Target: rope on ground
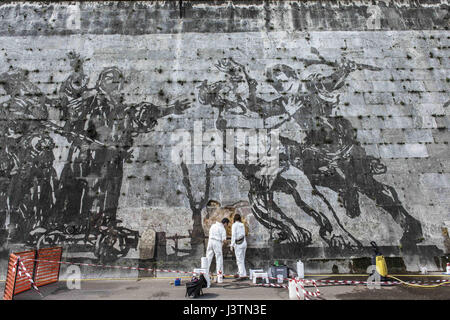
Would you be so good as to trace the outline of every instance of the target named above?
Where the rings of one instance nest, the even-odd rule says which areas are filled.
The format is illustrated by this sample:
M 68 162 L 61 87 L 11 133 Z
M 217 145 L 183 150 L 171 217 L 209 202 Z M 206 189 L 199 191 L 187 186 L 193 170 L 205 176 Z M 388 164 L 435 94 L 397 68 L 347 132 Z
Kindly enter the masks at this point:
M 448 281 L 433 285 L 427 285 L 429 284 L 424 285 L 414 284 L 415 283 L 410 283 L 403 281 L 402 280 L 392 276 L 388 275 L 387 277 L 394 279 L 405 285 L 413 287 L 428 288 L 434 288 L 448 284 L 450 284 L 450 282 Z

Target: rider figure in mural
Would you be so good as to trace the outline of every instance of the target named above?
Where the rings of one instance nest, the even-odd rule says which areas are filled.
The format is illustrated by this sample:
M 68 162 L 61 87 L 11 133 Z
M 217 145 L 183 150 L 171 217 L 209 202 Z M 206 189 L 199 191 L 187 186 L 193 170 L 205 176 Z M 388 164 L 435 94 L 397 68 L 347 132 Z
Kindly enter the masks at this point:
M 57 106 L 57 101 L 47 98 L 28 78 L 28 71 L 20 69 L 14 69 L 0 75 L 2 85 L 10 99 L 2 104 L 0 111 L 1 118 L 9 121 L 2 121 L 0 129 L 2 136 L 2 148 L 0 152 L 2 182 L 0 194 L 2 214 L 5 218 L 4 227 L 9 230 L 9 239 L 13 241 L 23 240 L 32 229 L 47 223 L 54 199 L 54 188 L 56 184 L 56 175 L 52 166 L 54 158 L 53 153 L 54 143 L 42 121 L 48 120 L 48 109 Z
M 62 119 L 64 122 L 62 135 L 66 138 L 69 144 L 66 163 L 63 168 L 60 175 L 60 182 L 56 191 L 56 200 L 54 213 L 54 219 L 61 223 L 81 225 L 85 224 L 82 215 L 87 196 L 89 191 L 87 181 L 83 177 L 83 169 L 85 166 L 87 142 L 88 138 L 80 133 L 74 130 L 75 127 L 83 125 L 83 119 L 87 119 L 88 115 L 83 102 L 92 91 L 88 86 L 90 78 L 84 73 L 84 65 L 85 59 L 75 52 L 72 51 L 67 54 L 73 71 L 62 84 L 59 90 L 59 95 L 61 106 Z
M 410 215 L 399 200 L 396 190 L 392 187 L 376 180 L 373 176 L 387 172 L 386 166 L 377 158 L 367 155 L 365 150 L 357 140 L 355 131 L 349 120 L 333 114 L 339 103 L 339 95 L 334 93 L 344 85 L 346 77 L 352 72 L 365 67 L 344 59 L 341 64 L 336 66 L 336 71 L 329 77 L 324 77 L 317 73 L 311 73 L 299 88 L 298 98 L 301 102 L 300 106 L 296 112 L 292 114 L 292 118 L 306 134 L 302 142 L 292 141 L 287 142 L 292 152 L 291 156 L 300 161 L 291 161 L 292 165 L 303 171 L 313 186 L 327 187 L 338 193 L 347 215 L 351 218 L 358 217 L 361 213 L 359 202 L 359 193 L 364 194 L 391 215 L 404 231 L 401 242 L 405 246 L 414 245 L 422 240 L 422 231 L 420 222 Z M 285 74 L 288 84 L 299 80 Z M 275 74 L 274 79 L 275 83 L 279 80 Z
M 311 242 L 310 232 L 300 227 L 283 213 L 271 199 L 275 190 L 292 195 L 296 203 L 304 212 L 313 217 L 320 227 L 319 234 L 330 246 L 345 247 L 351 246 L 348 241 L 333 235 L 333 227 L 326 216 L 308 206 L 303 200 L 295 188 L 296 182 L 279 175 L 291 165 L 300 170 L 307 176 L 316 195 L 319 195 L 333 213 L 334 211 L 327 199 L 318 191 L 317 186 L 327 187 L 338 193 L 349 217 L 353 218 L 361 215 L 358 192 L 365 194 L 388 212 L 404 231 L 401 243 L 405 245 L 417 243 L 422 236 L 421 224 L 406 211 L 399 200 L 395 189 L 374 179 L 374 175 L 386 172 L 386 167 L 376 158 L 368 156 L 357 140 L 353 128 L 348 120 L 333 114 L 339 103 L 339 95 L 335 92 L 344 86 L 347 76 L 352 72 L 363 68 L 379 70 L 375 67 L 358 64 L 343 58 L 340 62 L 329 62 L 322 59 L 317 61 L 311 60 L 305 61 L 306 66 L 323 64 L 334 67 L 334 72 L 327 76 L 314 72 L 299 80 L 297 71 L 286 65 L 276 65 L 267 70 L 268 81 L 281 97 L 269 101 L 259 98 L 256 94 L 255 80 L 251 79 L 243 66 L 230 59 L 221 60 L 217 67 L 229 75 L 228 81 L 235 82 L 235 86 L 246 86 L 248 93 L 238 99 L 227 94 L 225 98 L 220 89 L 224 86 L 220 82 L 209 85 L 205 83 L 200 88 L 200 102 L 225 110 L 238 103 L 248 109 L 246 116 L 256 112 L 263 119 L 266 128 L 279 128 L 288 123 L 296 126 L 296 130 L 285 130 L 280 132 L 280 171 L 265 183 L 269 179 L 259 179 L 256 174 L 261 168 L 254 165 L 235 165 L 249 181 L 252 187 L 249 194 L 255 216 L 265 226 L 279 231 L 280 239 L 307 245 Z M 355 245 L 360 247 L 361 243 L 345 230 L 334 214 L 340 228 Z M 217 120 L 218 129 L 225 129 L 227 121 L 222 117 Z M 264 189 L 269 190 L 268 196 L 264 194 Z M 227 99 L 234 100 L 230 104 Z M 269 212 L 276 213 L 275 217 Z
M 67 115 L 65 130 L 74 134 L 71 140 L 70 156 L 73 160 L 63 170 L 61 189 L 59 193 L 62 200 L 73 189 L 69 199 L 59 202 L 59 206 L 66 204 L 63 210 L 71 217 L 79 216 L 83 219 L 89 219 L 89 223 L 94 226 L 104 218 L 115 219 L 122 183 L 124 162 L 132 159 L 133 140 L 138 134 L 150 132 L 155 126 L 158 119 L 171 114 L 182 114 L 189 105 L 186 101 L 177 101 L 168 107 L 160 107 L 148 102 L 143 102 L 135 104 L 126 104 L 123 100 L 122 90 L 125 83 L 124 73 L 118 67 L 108 67 L 101 71 L 94 88 L 87 88 L 88 79 L 83 73 L 82 62 L 78 55 L 73 56 L 80 61 L 72 63 L 79 67 L 68 79 L 61 92 L 67 102 L 64 108 Z
M 57 222 L 61 224 L 73 222 L 86 224 L 86 218 L 94 226 L 104 219 L 115 219 L 123 176 L 123 162 L 132 159 L 133 138 L 139 134 L 150 132 L 157 123 L 158 119 L 171 114 L 182 114 L 189 105 L 186 101 L 178 101 L 164 108 L 147 102 L 132 104 L 124 104 L 122 91 L 125 82 L 123 72 L 115 67 L 105 68 L 100 74 L 93 89 L 88 87 L 89 79 L 83 69 L 84 59 L 74 52 L 69 52 L 69 57 L 73 72 L 61 85 L 58 99 L 49 99 L 30 81 L 26 70 L 11 70 L 0 75 L 1 84 L 11 99 L 1 104 L 0 113 L 2 119 L 9 119 L 0 124 L 2 148 L 0 152 L 0 197 L 4 228 L 20 228 L 20 232 L 12 232 L 19 237 L 12 241 L 21 241 L 34 228 Z M 59 135 L 66 138 L 69 143 L 67 160 L 58 181 L 54 167 L 55 161 L 54 153 L 55 143 L 52 139 Z M 63 127 L 48 118 L 51 107 L 54 113 L 62 110 Z M 98 216 L 91 216 L 92 211 Z
M 284 142 L 283 137 L 279 137 L 281 143 L 279 153 L 279 166 L 276 170 L 271 169 L 267 170 L 267 159 L 263 157 L 258 163 L 252 163 L 238 159 L 237 155 L 242 153 L 235 148 L 234 153 L 235 160 L 234 165 L 250 183 L 249 198 L 255 218 L 267 228 L 276 232 L 276 237 L 280 242 L 295 243 L 303 247 L 312 243 L 312 233 L 295 222 L 295 218 L 274 202 L 275 193 L 279 192 L 291 195 L 294 199 L 297 206 L 316 221 L 320 227 L 319 234 L 331 247 L 342 247 L 349 246 L 339 235 L 334 232 L 332 224 L 326 216 L 308 205 L 296 189 L 297 184 L 294 180 L 283 177 L 282 173 L 288 170 L 290 165 L 288 154 L 288 149 Z M 275 99 L 267 102 L 256 95 L 256 81 L 250 77 L 243 66 L 230 59 L 222 59 L 217 65 L 218 69 L 226 73 L 229 80 L 210 84 L 203 82 L 199 92 L 199 101 L 204 104 L 209 104 L 218 109 L 219 113 L 216 123 L 216 128 L 223 131 L 236 128 L 232 121 L 238 115 L 244 118 L 263 119 L 265 124 L 265 128 L 278 128 L 285 122 L 289 120 L 289 110 L 292 114 L 295 103 L 294 99 Z M 244 120 L 237 123 L 241 124 L 248 122 Z M 227 87 L 235 89 L 232 93 Z M 240 112 L 240 109 L 245 109 L 245 113 Z M 270 145 L 270 149 L 276 147 Z

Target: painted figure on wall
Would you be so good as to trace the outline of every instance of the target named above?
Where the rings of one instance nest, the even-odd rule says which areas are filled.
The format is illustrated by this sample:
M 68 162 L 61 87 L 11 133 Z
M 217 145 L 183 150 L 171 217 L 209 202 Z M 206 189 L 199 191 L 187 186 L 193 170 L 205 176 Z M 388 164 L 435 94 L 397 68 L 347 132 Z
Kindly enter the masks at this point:
M 0 195 L 1 224 L 8 233 L 4 237 L 13 242 L 28 241 L 32 244 L 56 244 L 74 239 L 74 235 L 81 235 L 81 239 L 95 248 L 97 254 L 103 250 L 102 243 L 119 244 L 119 250 L 110 255 L 126 254 L 130 246 L 136 246 L 137 233 L 117 225 L 116 215 L 120 196 L 125 161 L 131 161 L 135 136 L 152 131 L 160 118 L 173 114 L 180 115 L 190 106 L 186 101 L 177 101 L 163 108 L 148 102 L 129 104 L 124 99 L 123 89 L 126 83 L 124 72 L 115 66 L 103 68 L 92 87 L 84 69 L 85 59 L 75 52 L 68 52 L 72 72 L 60 86 L 57 98 L 50 99 L 34 84 L 30 81 L 26 70 L 11 70 L 0 75 L 0 82 L 9 99 L 1 106 Z M 410 215 L 401 202 L 394 188 L 375 179 L 375 175 L 385 173 L 387 169 L 377 158 L 368 155 L 356 138 L 355 131 L 348 119 L 334 114 L 339 104 L 339 91 L 343 89 L 349 75 L 363 69 L 376 72 L 379 68 L 344 59 L 329 62 L 314 49 L 317 59 L 298 59 L 305 67 L 299 71 L 285 64 L 274 65 L 266 70 L 267 81 L 279 96 L 271 100 L 263 99 L 257 92 L 258 83 L 243 65 L 231 59 L 221 59 L 215 66 L 225 75 L 225 80 L 212 83 L 204 81 L 199 90 L 199 103 L 213 106 L 217 111 L 216 128 L 223 131 L 238 128 L 232 119 L 242 119 L 241 123 L 251 123 L 250 119 L 262 120 L 266 129 L 280 129 L 279 167 L 270 174 L 265 174 L 265 158 L 256 163 L 243 162 L 236 158 L 244 153 L 233 150 L 234 164 L 250 185 L 249 198 L 255 218 L 264 226 L 273 231 L 280 242 L 297 244 L 304 247 L 313 244 L 313 233 L 300 223 L 298 217 L 304 213 L 317 224 L 319 236 L 329 247 L 341 249 L 362 248 L 362 243 L 344 227 L 331 203 L 321 190 L 326 187 L 337 194 L 349 219 L 362 215 L 358 194 L 363 194 L 388 213 L 404 231 L 400 242 L 405 246 L 419 242 L 422 238 L 422 228 L 420 222 Z M 201 247 L 204 236 L 201 226 L 201 212 L 208 199 L 210 172 L 213 167 L 207 167 L 208 187 L 201 201 L 196 202 L 191 191 L 188 168 L 183 162 L 182 169 L 186 191 L 193 214 L 194 226 L 191 243 L 192 247 Z M 295 176 L 286 174 L 290 170 L 298 170 L 306 177 L 315 197 L 325 204 L 327 213 L 313 206 Z M 67 159 L 59 176 L 55 169 L 55 140 L 58 136 L 68 140 Z M 277 194 L 283 194 L 295 203 L 295 210 L 285 210 L 277 200 Z M 49 110 L 61 112 L 63 126 L 49 120 Z M 327 74 L 312 69 L 317 66 L 331 69 Z
M 147 102 L 135 104 L 124 104 L 122 90 L 125 83 L 125 77 L 121 70 L 116 67 L 110 67 L 103 70 L 97 79 L 95 88 L 90 89 L 84 84 L 86 76 L 79 73 L 81 69 L 76 70 L 67 80 L 65 85 L 63 110 L 67 117 L 65 131 L 81 133 L 84 139 L 75 136 L 71 140 L 71 153 L 72 161 L 63 169 L 63 183 L 59 191 L 61 201 L 65 197 L 73 197 L 76 193 L 78 201 L 67 199 L 59 204 L 59 211 L 68 211 L 75 215 L 88 216 L 115 217 L 122 183 L 124 161 L 131 160 L 132 154 L 133 138 L 139 134 L 150 132 L 156 124 L 158 119 L 171 114 L 181 114 L 189 105 L 184 101 L 176 101 L 173 105 L 163 108 Z M 75 205 L 77 210 L 68 210 L 65 205 Z
M 95 249 L 96 254 L 106 256 L 127 254 L 130 245 L 137 246 L 137 232 L 118 226 L 116 215 L 122 183 L 124 162 L 132 159 L 133 138 L 142 133 L 150 132 L 157 123 L 158 119 L 171 114 L 182 114 L 189 106 L 188 100 L 178 101 L 164 108 L 147 102 L 132 104 L 125 103 L 122 92 L 125 82 L 124 73 L 118 67 L 109 67 L 102 70 L 94 87 L 89 88 L 89 77 L 85 74 L 83 66 L 85 60 L 77 53 L 71 51 L 68 55 L 73 71 L 61 85 L 58 98 L 50 99 L 35 85 L 28 80 L 26 70 L 15 70 L 1 74 L 1 83 L 10 99 L 3 104 L 1 110 L 2 122 L 1 126 L 3 147 L 0 151 L 1 177 L 0 197 L 4 228 L 9 229 L 7 241 L 44 245 L 52 245 L 75 242 L 80 239 Z M 67 160 L 58 179 L 54 168 L 55 160 L 54 153 L 55 143 L 52 136 L 64 137 L 69 143 Z M 63 127 L 49 120 L 48 115 L 51 108 L 62 112 Z M 114 252 L 113 246 L 118 247 Z
M 7 240 L 14 241 L 26 234 L 32 229 L 40 225 L 48 222 L 54 201 L 54 188 L 56 184 L 56 174 L 53 168 L 54 157 L 53 153 L 54 143 L 46 127 L 39 122 L 48 118 L 48 108 L 55 106 L 57 102 L 47 98 L 42 93 L 39 88 L 29 81 L 27 70 L 13 69 L 0 75 L 0 80 L 9 99 L 1 105 L 1 134 L 2 144 L 0 154 L 2 180 L 1 199 L 2 214 L 5 218 L 3 222 L 5 227 L 8 231 Z
M 423 237 L 420 223 L 408 213 L 401 203 L 394 188 L 377 181 L 373 175 L 385 173 L 387 168 L 377 159 L 367 155 L 364 149 L 356 139 L 353 127 L 347 119 L 334 115 L 334 110 L 339 104 L 339 95 L 338 90 L 342 88 L 348 75 L 352 72 L 363 69 L 376 71 L 381 69 L 344 59 L 338 62 L 329 62 L 314 51 L 319 57 L 318 61 L 303 59 L 305 70 L 310 66 L 323 65 L 331 67 L 333 71 L 326 76 L 320 73 L 311 73 L 306 77 L 299 77 L 298 72 L 289 66 L 282 64 L 268 68 L 266 74 L 268 81 L 280 96 L 270 101 L 266 101 L 256 95 L 257 82 L 250 77 L 244 66 L 231 59 L 223 59 L 215 66 L 227 75 L 227 80 L 210 84 L 204 82 L 200 89 L 199 100 L 204 104 L 208 104 L 220 110 L 216 123 L 217 130 L 224 130 L 232 127 L 226 122 L 230 114 L 262 118 L 266 128 L 281 128 L 288 123 L 291 129 L 280 132 L 280 169 L 272 175 L 261 175 L 262 164 L 240 164 L 235 160 L 235 166 L 250 183 L 249 199 L 253 206 L 253 211 L 258 221 L 268 228 L 277 231 L 278 240 L 307 246 L 312 243 L 311 233 L 298 224 L 274 202 L 273 195 L 275 191 L 291 195 L 299 208 L 316 221 L 320 228 L 319 233 L 322 239 L 331 247 L 344 249 L 362 247 L 360 241 L 344 228 L 340 222 L 332 205 L 317 187 L 326 187 L 336 192 L 341 200 L 348 216 L 353 219 L 361 214 L 359 203 L 359 193 L 364 194 L 391 215 L 404 231 L 401 241 L 403 245 L 415 245 Z M 304 201 L 295 181 L 282 175 L 291 165 L 306 175 L 313 189 L 313 194 L 321 198 L 333 215 L 334 223 L 321 212 L 314 209 Z M 245 112 L 236 112 L 237 107 Z

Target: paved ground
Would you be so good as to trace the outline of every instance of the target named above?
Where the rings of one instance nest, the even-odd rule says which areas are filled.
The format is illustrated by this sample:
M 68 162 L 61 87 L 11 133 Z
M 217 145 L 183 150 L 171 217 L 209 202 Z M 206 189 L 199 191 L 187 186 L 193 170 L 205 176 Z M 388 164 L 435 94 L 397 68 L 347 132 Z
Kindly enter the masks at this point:
M 44 297 L 42 298 L 32 290 L 17 295 L 14 300 L 142 300 L 189 300 L 185 296 L 185 289 L 184 282 L 189 279 L 182 279 L 182 286 L 173 286 L 173 279 L 166 279 L 144 278 L 145 279 L 111 280 L 82 280 L 80 289 L 69 289 L 65 281 L 45 286 L 40 288 Z M 401 300 L 405 299 L 420 300 L 450 300 L 450 285 L 443 286 L 436 288 L 417 288 L 400 285 L 396 286 L 383 286 L 378 289 L 370 289 L 364 285 L 343 285 L 338 286 L 320 286 L 321 295 L 320 300 Z M 239 299 L 250 300 L 289 300 L 288 288 L 257 287 L 253 286 L 250 281 L 237 281 L 233 279 L 225 279 L 223 284 L 214 284 L 209 288 L 203 290 L 205 295 L 197 299 L 208 300 L 235 300 Z M 367 280 L 363 277 L 333 276 L 315 276 L 314 279 L 352 280 Z M 403 280 L 421 280 L 430 281 L 449 278 L 444 276 L 436 277 L 402 277 Z M 4 283 L 0 283 L 0 288 L 2 292 Z M 308 289 L 314 292 L 314 287 Z

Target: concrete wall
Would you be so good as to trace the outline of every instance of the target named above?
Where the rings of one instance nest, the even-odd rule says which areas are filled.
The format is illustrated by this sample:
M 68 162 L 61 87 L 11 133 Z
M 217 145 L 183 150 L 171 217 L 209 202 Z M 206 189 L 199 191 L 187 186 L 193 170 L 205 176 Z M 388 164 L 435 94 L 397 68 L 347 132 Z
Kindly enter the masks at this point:
M 321 1 L 234 1 L 165 1 L 157 2 L 3 3 L 0 7 L 1 114 L 2 124 L 0 223 L 3 269 L 9 252 L 51 245 L 64 245 L 66 260 L 142 266 L 162 265 L 189 268 L 200 263 L 211 222 L 240 213 L 244 218 L 248 233 L 247 267 L 264 266 L 279 259 L 293 266 L 294 259 L 308 260 L 306 271 L 330 272 L 337 267 L 340 272 L 365 270 L 372 252 L 370 242 L 375 240 L 394 267 L 417 271 L 422 265 L 438 271 L 448 259 L 450 218 L 449 103 L 449 58 L 448 5 L 446 1 Z M 269 175 L 262 174 L 264 154 L 260 152 L 256 163 L 219 160 L 208 163 L 204 158 L 216 142 L 216 154 L 226 150 L 218 142 L 226 130 L 236 133 L 237 128 L 254 129 L 266 136 L 279 130 L 278 170 Z M 182 135 L 191 139 L 190 160 L 179 163 L 172 156 L 179 148 Z M 225 251 L 225 273 L 237 271 L 232 252 Z M 84 274 L 115 276 L 110 270 L 86 270 Z M 199 134 L 215 130 L 215 139 Z

